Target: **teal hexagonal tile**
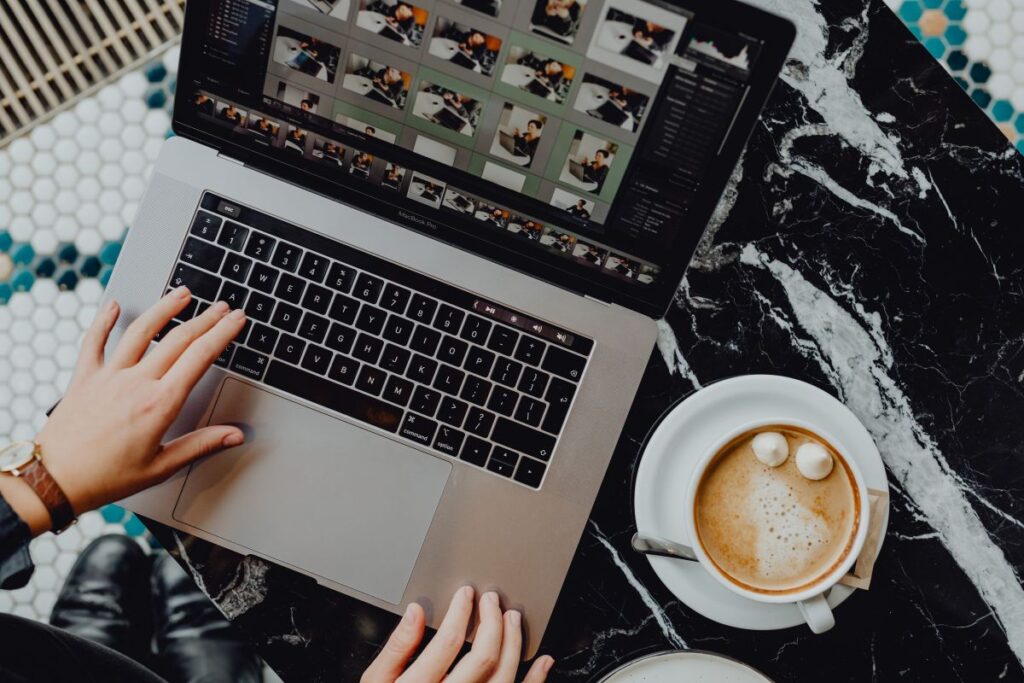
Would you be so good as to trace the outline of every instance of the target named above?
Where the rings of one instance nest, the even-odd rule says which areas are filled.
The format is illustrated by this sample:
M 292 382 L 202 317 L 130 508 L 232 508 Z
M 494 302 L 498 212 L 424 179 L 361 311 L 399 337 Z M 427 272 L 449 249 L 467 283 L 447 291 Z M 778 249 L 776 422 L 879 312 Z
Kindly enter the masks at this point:
M 944 37 L 947 43 L 951 46 L 958 46 L 963 45 L 967 38 L 967 34 L 959 24 L 952 24 L 945 30 Z
M 89 256 L 84 259 L 78 271 L 85 277 L 94 278 L 98 276 L 102 267 L 100 260 L 95 256 Z
M 947 47 L 943 40 L 937 37 L 932 37 L 925 39 L 923 43 L 927 50 L 937 59 L 941 59 L 945 54 Z
M 1024 113 L 1018 115 L 1015 121 L 1015 128 L 1018 133 L 1024 134 Z
M 168 103 L 168 98 L 166 93 L 163 89 L 157 88 L 149 92 L 146 97 L 146 102 L 147 106 L 153 109 L 163 108 Z
M 58 277 L 56 281 L 59 288 L 66 291 L 74 290 L 79 281 L 79 275 L 72 269 L 67 269 Z
M 13 240 L 9 233 L 5 230 L 0 232 L 0 252 L 6 253 L 10 250 L 13 245 Z
M 982 63 L 974 63 L 969 70 L 969 77 L 976 85 L 986 83 L 991 76 L 991 69 L 986 65 Z
M 986 91 L 980 88 L 976 88 L 971 94 L 971 98 L 982 108 L 987 108 L 992 99 L 991 95 Z
M 125 510 L 117 505 L 109 504 L 102 507 L 100 510 L 102 516 L 107 523 L 116 524 L 121 522 L 124 518 L 126 514 Z
M 919 3 L 915 0 L 907 0 L 903 2 L 898 11 L 899 16 L 906 22 L 915 22 L 919 20 L 922 14 L 922 9 Z
M 35 277 L 31 270 L 23 269 L 16 272 L 15 276 L 11 279 L 11 285 L 15 292 L 25 292 L 30 291 L 35 281 Z
M 130 536 L 135 537 L 143 536 L 146 532 L 146 528 L 136 516 L 132 515 L 124 523 L 125 532 Z
M 1003 100 L 998 100 L 993 103 L 990 111 L 993 118 L 998 122 L 1007 122 L 1013 117 L 1014 113 L 1013 105 L 1009 101 Z
M 102 263 L 106 265 L 114 265 L 121 250 L 121 243 L 117 242 L 107 242 L 102 248 L 99 254 L 99 257 Z
M 61 262 L 69 264 L 74 264 L 78 259 L 79 253 L 76 247 L 73 243 L 69 243 L 60 246 L 57 255 Z
M 145 68 L 145 77 L 152 83 L 157 83 L 164 80 L 168 74 L 167 70 L 161 62 L 157 61 L 157 62 L 152 63 Z
M 954 21 L 961 21 L 966 15 L 967 8 L 961 0 L 948 0 L 944 8 L 944 12 L 948 18 Z
M 32 263 L 35 258 L 35 252 L 31 245 L 32 244 L 24 243 L 14 247 L 11 252 L 11 256 L 15 265 L 28 265 Z
M 35 268 L 35 273 L 37 277 L 44 278 L 51 278 L 56 271 L 56 264 L 52 258 L 47 257 L 39 260 Z
M 113 267 L 108 267 L 104 269 L 99 278 L 100 282 L 104 288 L 107 286 L 112 275 Z
M 946 58 L 946 62 L 951 70 L 955 72 L 960 71 L 966 67 L 968 63 L 968 59 L 965 53 L 959 50 L 954 50 L 949 53 Z
M 943 3 L 943 0 L 922 0 L 923 6 L 928 9 L 937 9 L 941 7 Z
M 10 300 L 13 294 L 13 290 L 11 286 L 6 283 L 0 282 L 0 304 L 7 304 Z

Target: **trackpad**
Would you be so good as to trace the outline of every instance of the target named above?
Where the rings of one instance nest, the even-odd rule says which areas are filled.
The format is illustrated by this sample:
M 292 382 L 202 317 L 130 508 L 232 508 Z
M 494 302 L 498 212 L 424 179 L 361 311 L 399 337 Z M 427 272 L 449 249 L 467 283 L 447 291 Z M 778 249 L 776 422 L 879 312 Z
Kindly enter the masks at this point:
M 226 379 L 209 422 L 246 425 L 247 441 L 244 445 L 210 457 L 192 467 L 175 508 L 174 519 L 386 602 L 399 605 L 452 468 L 450 463 L 234 379 Z

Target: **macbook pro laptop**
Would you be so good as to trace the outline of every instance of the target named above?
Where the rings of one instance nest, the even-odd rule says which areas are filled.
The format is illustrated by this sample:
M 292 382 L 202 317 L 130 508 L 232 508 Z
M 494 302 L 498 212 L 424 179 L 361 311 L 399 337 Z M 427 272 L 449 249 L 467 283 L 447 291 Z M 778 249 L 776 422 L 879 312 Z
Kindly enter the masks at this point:
M 522 609 L 528 626 L 527 656 L 536 652 L 654 345 L 658 326 L 795 38 L 791 23 L 732 0 L 593 0 L 578 4 L 569 36 L 533 29 L 534 0 L 475 3 L 414 0 L 417 43 L 374 32 L 365 13 L 388 16 L 395 0 L 356 0 L 331 3 L 290 0 L 190 0 L 187 7 L 171 139 L 165 144 L 107 290 L 125 310 L 114 337 L 172 286 L 188 285 L 195 299 L 162 334 L 221 299 L 248 312 L 248 324 L 193 392 L 167 438 L 208 423 L 237 423 L 247 431 L 246 444 L 206 459 L 125 503 L 131 510 L 183 531 L 305 574 L 325 586 L 399 614 L 411 600 L 436 606 L 429 619 L 436 626 L 453 591 L 464 584 L 500 591 L 506 605 Z M 570 86 L 561 101 L 543 98 L 476 71 L 430 54 L 429 39 L 454 24 L 482 32 L 498 50 L 499 68 L 529 53 L 561 62 Z M 345 74 L 368 63 L 397 68 L 411 93 L 428 84 L 466 95 L 481 111 L 471 136 L 344 87 Z M 588 73 L 648 102 L 632 131 L 572 106 Z M 510 109 L 545 122 L 531 167 L 512 170 L 490 155 L 502 115 Z M 566 183 L 567 160 L 600 148 L 612 151 L 608 176 L 596 194 Z M 659 65 L 644 63 L 605 44 L 623 23 L 641 27 L 666 48 Z M 502 211 L 504 221 L 459 211 L 463 199 Z M 557 231 L 558 240 L 522 239 L 506 226 L 528 225 L 537 237 Z M 279 96 L 318 101 L 318 115 L 287 105 Z M 558 209 L 581 200 L 593 207 L 585 219 Z M 229 126 L 213 113 L 230 104 L 243 115 Z M 319 64 L 315 70 L 295 66 L 299 48 Z M 334 163 L 322 163 L 317 150 L 338 149 Z M 429 181 L 434 202 L 414 196 Z

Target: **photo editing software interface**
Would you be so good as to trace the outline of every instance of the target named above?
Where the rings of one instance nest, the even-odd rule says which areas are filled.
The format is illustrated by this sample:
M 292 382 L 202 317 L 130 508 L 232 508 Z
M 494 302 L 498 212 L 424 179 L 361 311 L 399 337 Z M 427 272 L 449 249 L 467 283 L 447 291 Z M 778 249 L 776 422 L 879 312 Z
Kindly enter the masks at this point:
M 492 240 L 573 262 L 576 266 L 639 288 L 655 281 L 712 164 L 747 93 L 750 70 L 763 45 L 753 38 L 708 27 L 682 3 L 628 0 L 269 0 L 210 0 L 196 81 L 188 95 L 197 125 L 397 207 L 397 219 L 493 233 Z

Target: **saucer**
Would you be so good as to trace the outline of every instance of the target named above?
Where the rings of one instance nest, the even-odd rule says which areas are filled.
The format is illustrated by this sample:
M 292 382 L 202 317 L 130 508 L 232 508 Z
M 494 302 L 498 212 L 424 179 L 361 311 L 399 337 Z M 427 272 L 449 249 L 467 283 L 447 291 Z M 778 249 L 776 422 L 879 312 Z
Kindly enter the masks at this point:
M 770 679 L 749 666 L 738 661 L 715 653 L 693 650 L 687 651 L 672 651 L 657 653 L 635 660 L 616 670 L 603 679 L 601 683 L 677 683 L 682 680 L 691 683 L 771 683 Z
M 886 472 L 875 443 L 863 425 L 841 402 L 818 388 L 795 379 L 770 375 L 750 375 L 723 380 L 696 392 L 670 410 L 649 436 L 636 475 L 633 500 L 638 532 L 692 545 L 685 523 L 685 493 L 697 461 L 725 433 L 737 425 L 765 418 L 795 419 L 817 425 L 845 445 L 862 472 L 867 488 L 888 492 Z M 699 563 L 646 556 L 662 583 L 684 604 L 709 619 L 733 627 L 757 630 L 781 629 L 806 624 L 795 604 L 766 604 L 740 596 L 720 584 Z M 854 592 L 854 588 L 836 584 L 826 596 L 833 610 Z M 883 539 L 888 522 L 888 506 L 882 525 Z

